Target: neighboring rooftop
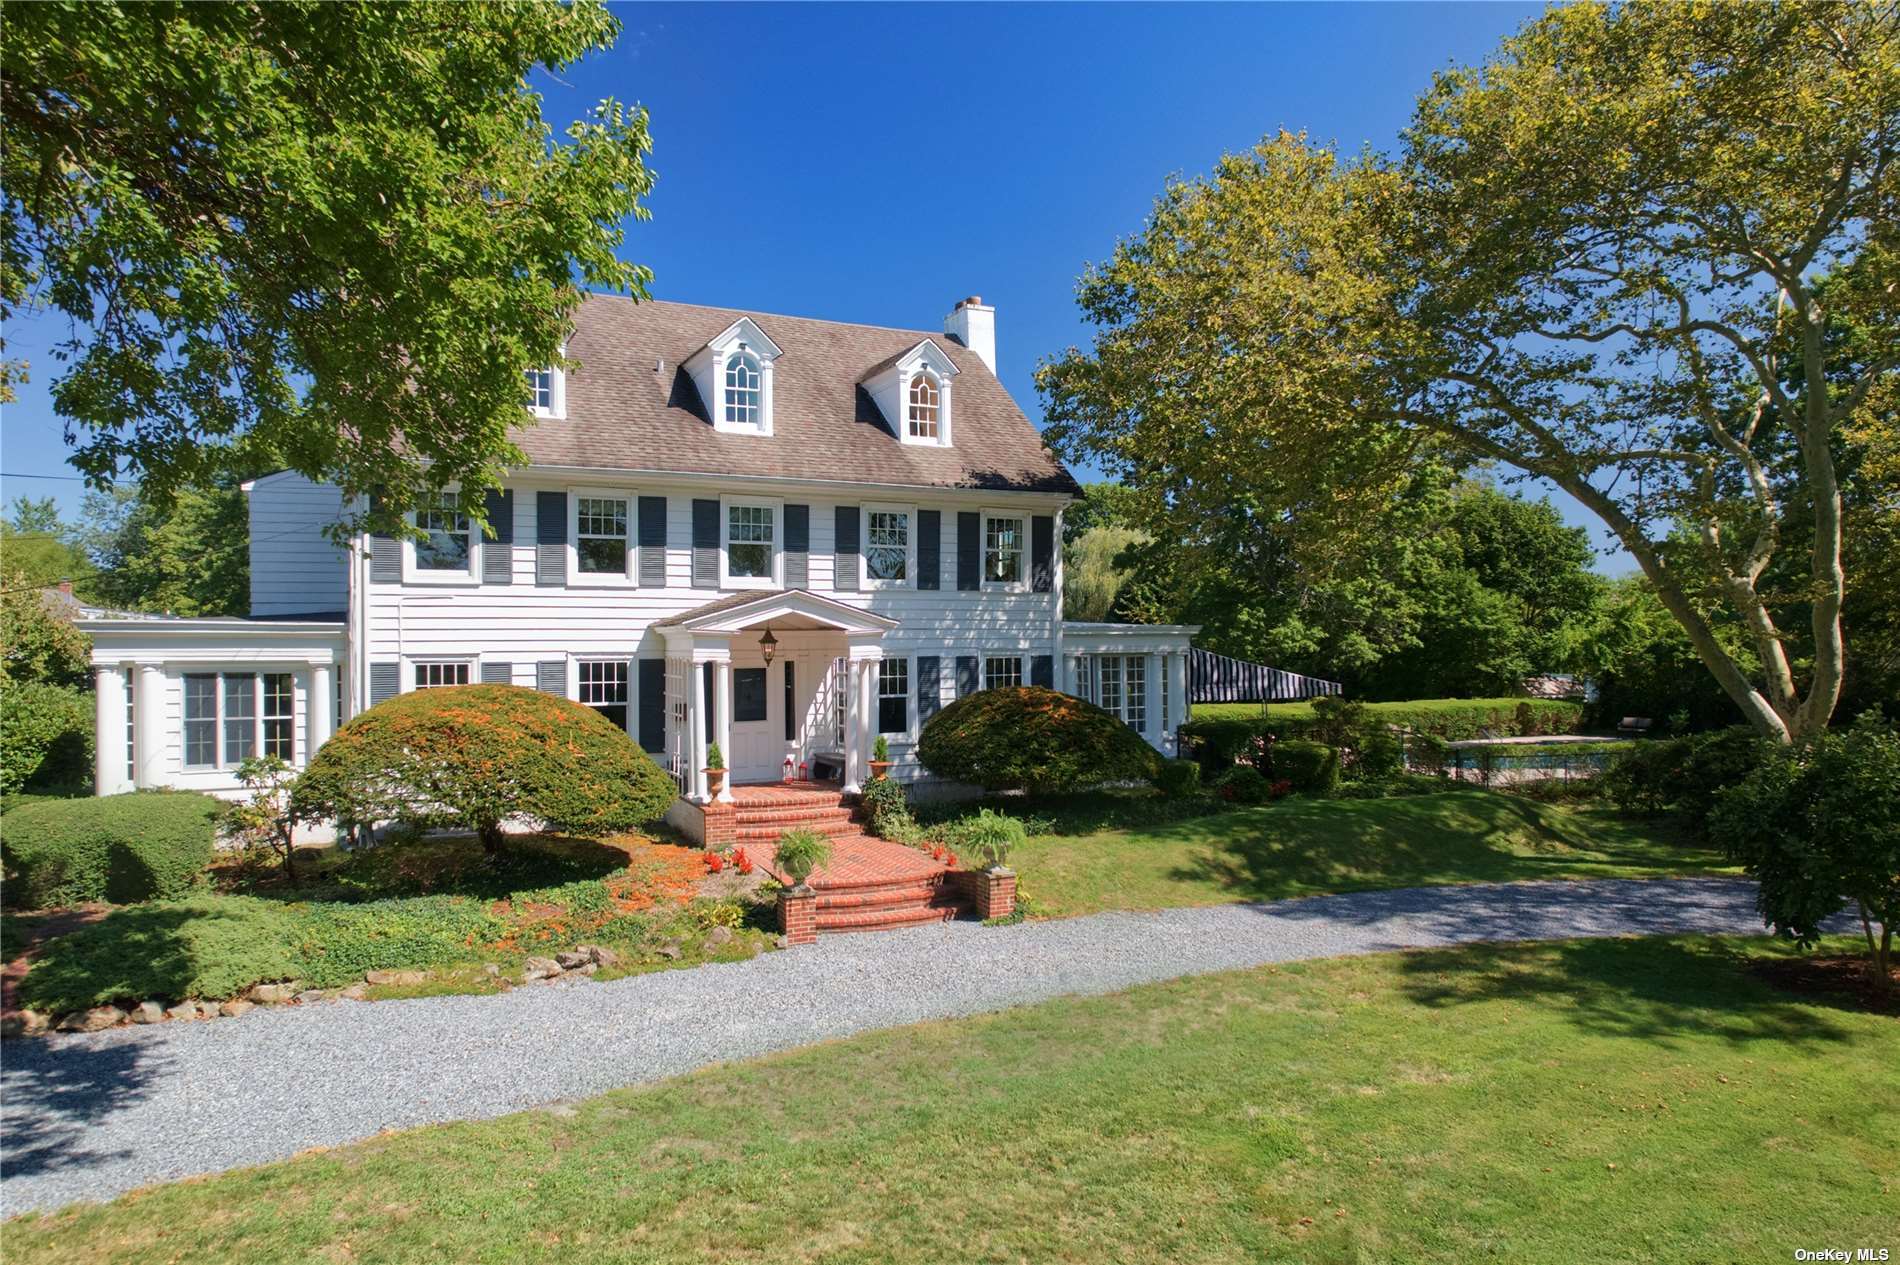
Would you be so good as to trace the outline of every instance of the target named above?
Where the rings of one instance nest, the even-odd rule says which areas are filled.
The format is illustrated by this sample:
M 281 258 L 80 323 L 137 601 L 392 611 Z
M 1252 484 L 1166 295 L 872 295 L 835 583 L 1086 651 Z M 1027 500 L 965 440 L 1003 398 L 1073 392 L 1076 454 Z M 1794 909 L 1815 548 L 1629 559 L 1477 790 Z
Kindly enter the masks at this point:
M 977 352 L 940 332 L 901 330 L 659 301 L 635 302 L 616 295 L 588 295 L 576 315 L 576 329 L 566 351 L 580 366 L 565 377 L 565 417 L 543 419 L 517 433 L 516 441 L 535 464 L 873 483 L 904 486 L 1077 493 L 1077 486 Z M 770 436 L 717 432 L 683 362 L 741 317 L 749 317 L 783 352 L 774 362 L 775 424 Z M 954 447 L 903 444 L 859 383 L 870 370 L 930 339 L 957 365 Z

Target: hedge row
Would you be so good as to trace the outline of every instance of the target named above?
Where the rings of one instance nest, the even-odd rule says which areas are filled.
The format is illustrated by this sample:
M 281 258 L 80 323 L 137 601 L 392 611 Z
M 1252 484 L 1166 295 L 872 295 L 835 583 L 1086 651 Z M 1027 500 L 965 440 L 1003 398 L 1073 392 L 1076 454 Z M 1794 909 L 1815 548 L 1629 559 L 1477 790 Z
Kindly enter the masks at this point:
M 0 861 L 6 870 L 5 903 L 19 908 L 43 908 L 101 901 L 121 904 L 183 896 L 195 888 L 212 858 L 216 823 L 224 807 L 216 798 L 194 792 L 140 791 L 110 797 L 36 800 L 16 805 L 0 822 Z
M 1450 699 L 1366 704 L 1367 719 L 1454 741 L 1479 737 L 1481 729 L 1493 736 L 1533 736 L 1574 733 L 1583 723 L 1583 705 L 1563 700 L 1503 699 Z M 1272 705 L 1263 717 L 1255 704 L 1238 705 L 1206 705 L 1196 708 L 1197 717 L 1180 727 L 1180 734 L 1191 742 L 1204 763 L 1219 764 L 1248 754 L 1258 738 L 1271 737 L 1281 740 L 1309 737 L 1320 721 L 1309 704 Z
M 43 684 L 12 685 L 0 693 L 0 794 L 9 794 L 28 787 L 80 787 L 92 781 L 94 703 L 91 696 L 70 688 Z

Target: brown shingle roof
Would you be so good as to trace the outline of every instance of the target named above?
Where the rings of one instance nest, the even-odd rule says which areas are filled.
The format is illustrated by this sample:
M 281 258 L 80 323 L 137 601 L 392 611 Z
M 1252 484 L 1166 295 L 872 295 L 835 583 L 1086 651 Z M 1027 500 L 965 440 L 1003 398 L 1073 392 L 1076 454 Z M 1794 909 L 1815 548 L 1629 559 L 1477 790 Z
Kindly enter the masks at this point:
M 590 295 L 582 303 L 567 353 L 581 366 L 567 375 L 565 419 L 545 419 L 516 433 L 516 441 L 535 464 L 862 482 L 910 486 L 1074 493 L 1079 489 L 977 354 L 941 335 L 656 301 L 636 303 L 618 296 Z M 741 316 L 749 316 L 784 352 L 774 365 L 774 434 L 769 438 L 716 432 L 682 363 Z M 958 366 L 953 395 L 954 448 L 902 445 L 858 382 L 873 367 L 916 346 L 930 337 Z

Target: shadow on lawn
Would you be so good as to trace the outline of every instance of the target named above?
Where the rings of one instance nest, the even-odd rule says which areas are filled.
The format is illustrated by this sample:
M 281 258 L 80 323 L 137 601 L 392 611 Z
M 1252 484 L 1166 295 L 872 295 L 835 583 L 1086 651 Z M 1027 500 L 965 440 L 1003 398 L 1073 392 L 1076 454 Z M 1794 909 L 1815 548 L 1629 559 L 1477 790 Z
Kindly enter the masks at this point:
M 4 1161 L 0 1163 L 0 1176 L 15 1178 L 57 1170 L 92 1167 L 126 1157 L 129 1151 L 101 1151 L 89 1146 L 92 1124 L 145 1097 L 159 1070 L 149 1043 L 117 1034 L 105 1037 L 8 1041 L 0 1086 L 4 1099 Z
M 1400 960 L 1404 992 L 1418 1005 L 1445 1011 L 1476 1003 L 1523 1002 L 1560 1013 L 1572 1024 L 1590 1032 L 1671 1047 L 1685 1034 L 1743 1044 L 1767 1042 L 1809 1047 L 1857 1039 L 1858 1034 L 1834 1022 L 1825 1011 L 1840 1008 L 1814 999 L 1795 1003 L 1780 996 L 1750 973 L 1751 953 L 1718 940 L 1682 939 L 1604 939 L 1540 945 L 1482 945 L 1408 952 Z
M 1168 876 L 1177 881 L 1214 884 L 1244 899 L 1269 900 L 1302 893 L 1459 882 L 1510 882 L 1599 871 L 1607 876 L 1630 868 L 1690 872 L 1720 863 L 1710 854 L 1652 830 L 1632 832 L 1627 822 L 1609 815 L 1572 813 L 1518 797 L 1483 791 L 1453 791 L 1441 794 L 1376 800 L 1298 800 L 1168 827 L 1167 837 L 1195 849 Z
M 221 878 L 220 888 L 228 892 L 287 902 L 326 901 L 356 902 L 430 895 L 462 896 L 487 901 L 511 898 L 516 893 L 605 878 L 629 869 L 629 852 L 602 841 L 547 835 L 510 838 L 500 856 L 488 857 L 473 836 L 434 837 L 408 842 L 389 841 L 345 852 L 327 850 L 312 858 L 307 849 L 298 855 L 303 869 L 297 882 L 286 882 L 277 864 L 253 870 L 235 868 Z

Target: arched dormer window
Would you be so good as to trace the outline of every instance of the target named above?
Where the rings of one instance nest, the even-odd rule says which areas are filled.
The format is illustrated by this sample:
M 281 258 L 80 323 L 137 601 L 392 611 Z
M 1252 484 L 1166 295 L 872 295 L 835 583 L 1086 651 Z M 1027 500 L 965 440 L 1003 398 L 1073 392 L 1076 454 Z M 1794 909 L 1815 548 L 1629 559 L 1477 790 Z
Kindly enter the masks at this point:
M 743 344 L 728 356 L 725 370 L 724 419 L 728 426 L 758 428 L 762 423 L 761 373 L 759 360 Z
M 933 443 L 940 441 L 940 412 L 941 396 L 940 387 L 934 376 L 926 371 L 920 371 L 911 378 L 908 392 L 907 429 L 909 438 Z

